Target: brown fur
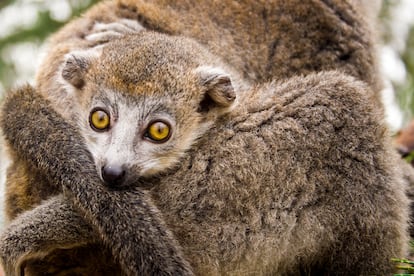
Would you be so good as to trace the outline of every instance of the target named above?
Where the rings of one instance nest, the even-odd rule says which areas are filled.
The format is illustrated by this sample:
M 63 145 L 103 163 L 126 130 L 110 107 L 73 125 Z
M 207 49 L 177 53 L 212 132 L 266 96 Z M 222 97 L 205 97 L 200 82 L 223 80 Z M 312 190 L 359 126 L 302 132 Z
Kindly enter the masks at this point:
M 378 76 L 373 42 L 374 36 L 371 29 L 372 19 L 366 15 L 368 11 L 372 13 L 374 1 L 327 1 L 313 0 L 305 2 L 301 1 L 210 1 L 162 1 L 118 0 L 99 3 L 80 18 L 71 22 L 50 38 L 48 53 L 37 75 L 37 90 L 52 103 L 54 108 L 67 119 L 74 100 L 61 84 L 59 72 L 65 59 L 65 54 L 81 49 L 87 49 L 101 44 L 107 41 L 90 41 L 85 38 L 95 32 L 94 27 L 95 22 L 109 23 L 127 19 L 136 20 L 146 28 L 162 33 L 177 34 L 193 38 L 204 45 L 213 53 L 238 71 L 245 80 L 255 83 L 286 78 L 297 75 L 334 69 L 343 71 L 369 84 L 372 88 L 371 96 L 379 103 L 378 91 L 381 86 Z M 14 193 L 19 191 L 23 192 L 37 186 L 38 180 L 27 177 L 27 165 L 14 159 L 8 177 L 7 194 L 6 212 L 9 220 L 23 210 L 29 209 L 39 203 L 39 199 L 35 197 L 16 202 Z
M 31 173 L 39 174 L 59 187 L 67 199 L 54 198 L 32 210 L 21 215 L 12 223 L 1 239 L 1 251 L 2 263 L 8 275 L 21 275 L 22 270 L 34 270 L 40 268 L 36 273 L 40 273 L 50 270 L 54 271 L 62 269 L 62 273 L 69 273 L 76 269 L 92 269 L 84 275 L 95 275 L 97 266 L 114 268 L 113 264 L 105 262 L 110 254 L 117 264 L 116 271 L 123 275 L 192 275 L 188 264 L 183 258 L 180 247 L 163 222 L 162 218 L 146 192 L 139 190 L 111 191 L 104 187 L 95 171 L 92 159 L 84 144 L 83 140 L 74 127 L 66 122 L 30 87 L 23 87 L 11 95 L 6 100 L 3 112 L 2 125 L 7 141 L 14 151 L 37 169 Z M 91 256 L 78 248 L 86 245 L 92 252 L 99 250 L 92 264 L 79 265 L 83 257 Z M 52 260 L 66 259 L 71 250 L 74 254 L 66 267 Z M 34 129 L 30 123 L 22 128 L 15 121 L 29 122 L 33 119 L 39 124 Z M 47 152 L 37 151 L 38 147 L 49 147 Z M 43 189 L 48 189 L 46 182 L 42 182 Z M 26 107 L 25 112 L 21 112 L 22 105 Z
M 365 107 L 378 100 L 379 83 L 376 68 L 371 33 L 358 1 L 310 1 L 306 2 L 266 1 L 199 1 L 195 4 L 188 1 L 120 1 L 100 3 L 82 18 L 70 23 L 51 39 L 51 47 L 38 76 L 37 91 L 50 100 L 61 115 L 67 116 L 66 108 L 74 105 L 58 78 L 66 54 L 74 50 L 91 48 L 107 41 L 89 41 L 84 38 L 94 32 L 93 26 L 96 21 L 105 23 L 116 22 L 123 18 L 138 20 L 145 28 L 162 33 L 192 37 L 241 75 L 246 81 L 254 84 L 332 69 L 350 74 L 354 79 L 335 73 L 313 75 L 308 78 L 294 78 L 286 82 L 265 84 L 249 91 L 252 98 L 241 96 L 242 107 L 220 123 L 195 148 L 182 162 L 188 166 L 182 166 L 176 173 L 157 180 L 148 180 L 145 186 L 154 186 L 150 191 L 168 226 L 178 240 L 195 271 L 201 274 L 233 273 L 242 274 L 292 273 L 331 272 L 379 273 L 392 270 L 387 259 L 404 254 L 406 238 L 406 199 L 402 192 L 404 188 L 391 165 L 384 161 L 389 152 L 377 118 Z M 8 213 L 12 219 L 23 210 L 30 209 L 60 190 L 54 178 L 40 181 L 31 167 L 37 164 L 21 166 L 17 154 L 8 175 L 8 199 Z M 124 66 L 132 61 L 121 55 L 133 45 L 120 43 L 112 60 L 101 70 L 106 73 L 108 68 L 125 76 L 133 66 Z M 101 228 L 86 200 L 74 204 L 88 215 L 87 219 L 103 237 L 105 246 L 118 245 L 107 235 L 119 231 L 117 227 Z M 56 251 L 41 261 L 30 259 L 29 268 L 48 267 Z M 96 76 L 85 83 L 91 87 L 110 80 L 92 69 Z M 130 88 L 131 84 L 124 79 L 111 84 L 115 88 Z M 135 255 L 121 256 L 115 249 L 114 258 L 124 262 Z M 344 128 L 335 118 L 350 116 Z M 325 204 L 315 206 L 315 198 L 321 193 Z M 27 197 L 27 188 L 20 189 L 27 186 L 37 194 L 32 198 Z M 83 194 L 80 188 L 67 198 L 77 198 Z M 43 194 L 39 184 L 50 188 L 50 194 Z M 338 181 L 340 189 L 330 187 L 332 179 Z M 255 165 L 251 163 L 251 155 L 260 155 Z M 264 137 L 254 137 L 255 131 L 267 133 Z M 126 271 L 133 272 L 136 267 L 121 266 Z M 366 81 L 369 89 L 359 84 L 356 80 Z M 309 99 L 299 94 L 311 90 Z M 287 183 L 296 184 L 284 189 L 280 188 Z M 221 155 L 228 162 L 216 161 Z M 343 207 L 349 202 L 352 212 Z M 356 247 L 362 242 L 366 251 Z M 23 110 L 29 102 L 21 101 Z M 101 242 L 90 247 L 100 248 Z M 331 130 L 342 131 L 340 136 Z M 266 122 L 272 122 L 268 131 Z M 369 146 L 376 141 L 377 148 Z M 389 190 L 389 194 L 377 191 Z M 265 154 L 270 150 L 276 154 Z
M 252 87 L 247 91 L 237 90 L 237 103 L 232 111 L 217 118 L 212 128 L 201 137 L 175 168 L 157 176 L 135 183 L 150 194 L 165 223 L 179 243 L 196 274 L 210 275 L 225 274 L 265 275 L 308 274 L 386 274 L 392 272 L 391 257 L 404 256 L 407 244 L 407 201 L 404 185 L 393 162 L 397 158 L 390 147 L 388 135 L 379 112 L 369 98 L 369 88 L 356 79 L 338 72 L 326 72 Z M 186 58 L 179 58 L 187 49 L 179 51 L 169 46 L 183 39 L 144 32 L 138 35 L 111 42 L 86 74 L 84 92 L 88 94 L 91 88 L 123 88 L 119 92 L 137 99 L 143 94 L 173 108 L 181 107 L 173 112 L 186 112 L 187 116 L 178 115 L 180 122 L 192 122 L 198 116 L 209 118 L 218 110 L 200 114 L 195 104 L 203 99 L 193 78 L 194 71 L 202 62 L 207 63 L 203 52 L 188 40 L 181 46 L 196 50 Z M 12 98 L 5 103 L 15 108 L 3 122 L 6 136 L 18 153 L 26 156 L 70 191 L 68 198 L 73 198 L 81 213 L 86 212 L 86 221 L 93 224 L 109 246 L 116 246 L 122 237 L 127 244 L 141 228 L 151 237 L 155 236 L 149 227 L 140 223 L 135 216 L 143 213 L 139 208 L 114 208 L 102 215 L 94 203 L 133 207 L 134 197 L 117 197 L 124 193 L 106 191 L 99 183 L 89 181 L 90 170 L 82 174 L 86 179 L 74 177 L 76 169 L 82 172 L 91 164 L 82 152 L 76 154 L 79 165 L 73 168 L 61 161 L 70 158 L 74 142 L 80 138 L 68 139 L 72 132 L 53 121 L 51 125 L 41 124 L 59 130 L 61 143 L 50 148 L 46 156 L 32 148 L 39 141 L 28 141 L 30 137 L 44 137 L 38 134 L 39 128 L 15 126 L 24 121 L 16 115 L 31 98 Z M 39 112 L 34 104 L 22 116 L 34 119 Z M 130 218 L 125 229 L 116 218 L 124 213 Z M 138 56 L 139 60 L 133 70 L 128 70 L 131 58 Z M 118 257 L 121 262 L 136 257 L 129 254 Z M 151 65 L 151 71 L 139 70 L 142 65 Z M 113 233 L 115 242 L 108 241 L 107 233 Z M 164 60 L 178 60 L 173 67 Z M 122 52 L 117 51 L 127 45 L 135 45 Z M 168 74 L 176 75 L 176 82 L 172 82 Z M 76 149 L 81 150 L 83 145 L 76 144 Z M 157 58 L 162 51 L 165 59 Z M 110 68 L 106 75 L 103 68 Z M 50 168 L 49 163 L 58 165 Z
M 382 86 L 377 70 L 373 41 L 375 36 L 370 28 L 373 24 L 371 14 L 377 1 L 353 1 L 334 0 L 284 1 L 280 0 L 264 1 L 249 0 L 237 1 L 212 1 L 206 0 L 198 1 L 178 0 L 174 1 L 117 0 L 99 3 L 80 18 L 71 22 L 51 38 L 48 54 L 39 70 L 37 78 L 38 90 L 46 97 L 59 104 L 55 108 L 61 108 L 65 105 L 70 105 L 70 101 L 65 103 L 65 92 L 56 80 L 57 74 L 64 60 L 64 55 L 74 50 L 89 48 L 106 41 L 89 41 L 84 38 L 94 32 L 95 22 L 111 23 L 126 19 L 137 20 L 144 28 L 161 33 L 190 37 L 207 47 L 209 51 L 240 72 L 244 80 L 258 83 L 326 70 L 340 70 L 368 83 L 373 89 L 371 95 L 378 104 L 380 102 L 379 91 Z

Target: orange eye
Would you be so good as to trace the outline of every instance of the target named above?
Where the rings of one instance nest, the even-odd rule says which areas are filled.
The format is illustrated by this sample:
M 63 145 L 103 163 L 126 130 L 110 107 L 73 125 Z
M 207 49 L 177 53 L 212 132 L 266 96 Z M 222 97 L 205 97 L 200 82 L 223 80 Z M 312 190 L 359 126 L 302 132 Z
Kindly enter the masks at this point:
M 147 129 L 147 131 L 145 136 L 152 140 L 156 142 L 163 142 L 167 141 L 170 137 L 170 125 L 162 121 L 156 121 L 151 123 Z
M 91 128 L 95 130 L 96 131 L 104 131 L 108 129 L 110 125 L 110 118 L 109 114 L 105 111 L 101 109 L 95 109 L 90 113 L 90 117 L 89 120 Z

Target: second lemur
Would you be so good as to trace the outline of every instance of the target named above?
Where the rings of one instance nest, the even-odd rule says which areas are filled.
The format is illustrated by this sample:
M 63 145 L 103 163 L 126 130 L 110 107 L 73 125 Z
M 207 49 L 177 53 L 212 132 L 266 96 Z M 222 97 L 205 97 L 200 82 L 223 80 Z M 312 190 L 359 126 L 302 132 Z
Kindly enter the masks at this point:
M 105 180 L 106 186 L 99 186 L 98 190 L 110 195 L 114 206 L 118 195 L 133 187 L 148 194 L 163 219 L 159 223 L 171 231 L 172 241 L 176 240 L 188 262 L 196 274 L 215 275 L 231 273 L 263 275 L 355 273 L 359 275 L 392 273 L 393 267 L 389 258 L 405 255 L 408 237 L 406 232 L 408 205 L 402 181 L 391 159 L 396 157 L 389 145 L 386 130 L 374 105 L 368 97 L 369 87 L 354 78 L 339 72 L 326 72 L 250 87 L 242 83 L 235 72 L 209 53 L 205 48 L 192 40 L 149 32 L 142 32 L 109 43 L 102 48 L 70 54 L 62 70 L 64 86 L 80 100 L 74 120 L 93 157 L 93 168 Z M 52 175 L 52 183 L 62 183 L 69 192 L 66 196 L 69 203 L 72 197 L 78 211 L 87 215 L 86 220 L 95 222 L 96 231 L 108 239 L 111 232 L 116 237 L 124 237 L 126 243 L 138 231 L 148 231 L 148 227 L 140 228 L 134 217 L 128 217 L 129 210 L 120 208 L 115 214 L 125 214 L 124 219 L 111 221 L 112 215 L 102 206 L 97 209 L 83 196 L 82 185 L 67 185 L 66 166 L 62 163 Z M 28 137 L 38 137 L 38 129 L 30 124 L 22 124 L 26 132 L 6 130 L 18 125 L 12 112 L 2 124 L 7 139 L 18 155 L 25 156 L 34 167 L 48 175 L 48 160 L 28 141 Z M 10 241 L 10 234 L 17 228 L 17 224 L 4 234 L 0 248 L 10 248 L 17 259 L 28 257 L 32 236 L 12 242 L 26 245 L 18 247 Z M 6 104 L 18 113 L 29 101 L 11 98 Z M 129 254 L 115 256 L 115 260 L 136 259 L 132 252 L 140 252 L 138 247 Z M 2 258 L 10 268 L 16 260 L 3 251 Z M 133 205 L 134 197 L 122 197 L 119 205 Z M 27 215 L 37 217 L 45 205 L 41 205 Z M 60 140 L 70 149 L 72 144 L 70 136 Z M 38 249 L 53 255 L 52 245 Z M 53 157 L 58 149 L 51 147 L 46 158 Z M 59 237 L 52 226 L 46 236 Z M 40 224 L 54 222 L 52 216 L 43 221 L 35 220 Z M 116 247 L 120 245 L 104 239 L 104 244 Z M 50 127 L 56 131 L 62 128 L 57 122 Z M 17 253 L 12 248 L 24 248 Z M 93 186 L 85 185 L 92 192 Z M 92 240 L 89 235 L 84 240 Z

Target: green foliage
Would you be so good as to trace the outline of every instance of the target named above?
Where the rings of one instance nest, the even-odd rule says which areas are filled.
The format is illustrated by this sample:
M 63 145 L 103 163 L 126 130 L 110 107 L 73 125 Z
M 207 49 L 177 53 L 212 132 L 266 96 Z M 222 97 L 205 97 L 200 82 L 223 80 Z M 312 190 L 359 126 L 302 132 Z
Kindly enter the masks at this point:
M 414 161 L 414 151 L 411 152 L 405 157 L 404 158 L 405 161 L 410 164 Z
M 399 272 L 398 274 L 394 274 L 394 276 L 401 276 L 410 275 L 412 276 L 414 272 L 414 262 L 406 259 L 400 259 L 396 258 L 391 260 L 396 263 L 396 268 Z
M 395 263 L 397 272 L 399 273 L 392 275 L 395 276 L 413 276 L 414 274 L 414 261 L 406 259 L 394 258 L 390 260 Z M 414 251 L 414 240 L 411 240 L 410 243 L 410 255 L 413 255 Z

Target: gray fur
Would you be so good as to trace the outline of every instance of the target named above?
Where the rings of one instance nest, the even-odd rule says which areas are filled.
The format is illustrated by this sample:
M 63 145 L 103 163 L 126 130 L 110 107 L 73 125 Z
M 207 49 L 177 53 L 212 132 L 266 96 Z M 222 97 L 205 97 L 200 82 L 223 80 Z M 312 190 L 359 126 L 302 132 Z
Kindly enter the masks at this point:
M 1 253 L 5 272 L 9 275 L 21 275 L 21 272 L 14 269 L 21 269 L 25 267 L 24 262 L 26 262 L 31 258 L 37 258 L 42 259 L 54 249 L 59 248 L 70 248 L 90 244 L 95 240 L 97 241 L 97 236 L 91 228 L 78 214 L 68 202 L 64 200 L 60 195 L 40 205 L 36 208 L 21 215 L 9 225 L 7 235 L 3 235 L 1 243 L 2 244 Z M 60 233 L 60 238 L 56 240 L 56 233 Z M 51 227 L 55 228 L 53 232 L 49 231 Z
M 188 11 L 190 1 L 178 1 L 167 4 L 162 1 L 124 1 L 101 3 L 80 19 L 63 28 L 51 41 L 52 48 L 39 73 L 37 89 L 62 116 L 85 112 L 91 92 L 105 85 L 124 93 L 142 79 L 136 75 L 150 63 L 131 50 L 135 44 L 122 39 L 110 43 L 104 59 L 91 63 L 94 69 L 85 71 L 85 80 L 75 77 L 74 91 L 56 81 L 66 53 L 95 46 L 94 42 L 84 40 L 95 21 L 106 22 L 117 21 L 121 18 L 139 18 L 143 27 L 163 33 L 178 34 L 194 38 L 214 55 L 201 56 L 201 61 L 180 58 L 177 63 L 187 71 L 168 80 L 162 69 L 175 63 L 158 60 L 154 63 L 156 73 L 149 81 L 157 86 L 163 80 L 189 94 L 177 94 L 171 103 L 179 111 L 196 112 L 194 104 L 189 106 L 181 98 L 189 97 L 197 103 L 201 100 L 193 95 L 195 84 L 185 77 L 189 70 L 216 60 L 235 81 L 237 104 L 227 116 L 220 107 L 201 115 L 212 125 L 178 162 L 179 166 L 133 183 L 142 186 L 130 191 L 109 191 L 100 184 L 87 151 L 80 144 L 76 149 L 84 153 L 67 154 L 77 139 L 63 139 L 59 147 L 45 141 L 46 156 L 40 151 L 35 132 L 42 130 L 28 126 L 24 132 L 20 131 L 20 123 L 30 121 L 17 119 L 20 111 L 28 108 L 31 98 L 16 99 L 16 114 L 2 123 L 19 131 L 5 133 L 14 144 L 16 166 L 11 168 L 8 181 L 19 183 L 19 176 L 30 176 L 27 187 L 37 192 L 49 189 L 52 193 L 29 199 L 9 188 L 9 199 L 20 199 L 9 203 L 10 218 L 39 204 L 43 198 L 60 193 L 60 184 L 65 187 L 65 200 L 72 204 L 99 235 L 98 240 L 111 249 L 115 260 L 125 272 L 132 274 L 141 269 L 154 273 L 151 267 L 142 267 L 134 261 L 143 248 L 131 246 L 141 237 L 139 229 L 151 234 L 141 242 L 151 242 L 158 228 L 166 232 L 164 241 L 154 245 L 177 251 L 178 266 L 188 269 L 187 260 L 197 274 L 305 274 L 321 272 L 328 274 L 383 274 L 393 271 L 388 259 L 406 254 L 407 200 L 403 183 L 391 161 L 396 157 L 388 147 L 386 131 L 377 112 L 377 93 L 379 87 L 370 33 L 356 1 L 309 1 L 302 5 L 284 1 L 260 3 L 256 1 L 222 2 L 200 1 Z M 147 46 L 158 57 L 169 56 L 178 44 L 164 44 L 168 39 L 155 44 L 151 38 Z M 59 135 L 51 137 L 50 141 L 71 135 L 57 120 L 50 125 Z M 74 155 L 79 165 L 69 172 L 61 160 Z M 135 218 L 150 214 L 156 219 L 153 225 L 142 224 Z M 105 198 L 110 204 L 109 212 L 100 213 Z M 247 89 L 237 73 L 247 82 L 260 84 Z M 19 154 L 29 158 L 31 165 L 25 165 Z M 312 74 L 316 72 L 334 69 L 341 72 Z M 114 72 L 120 77 L 119 83 L 110 78 Z M 178 50 L 185 50 L 189 40 L 176 39 L 186 44 Z M 166 95 L 155 96 L 157 101 L 166 101 Z M 181 122 L 191 121 L 192 117 L 180 116 Z M 85 179 L 74 179 L 80 170 Z M 311 74 L 307 77 L 292 77 L 296 74 Z M 138 39 L 149 38 L 144 31 Z M 27 118 L 37 118 L 35 111 L 30 117 L 29 109 Z M 300 18 L 304 21 L 292 22 L 292 18 Z M 167 265 L 163 269 L 171 272 L 172 267 Z M 180 258 L 180 246 L 185 254 Z
M 182 257 L 180 248 L 164 225 L 156 208 L 146 194 L 140 190 L 116 191 L 108 191 L 101 182 L 94 169 L 93 161 L 76 129 L 69 124 L 63 121 L 61 117 L 52 110 L 47 102 L 30 87 L 23 87 L 8 97 L 4 106 L 2 124 L 6 139 L 16 151 L 20 155 L 35 167 L 38 171 L 63 188 L 63 193 L 67 195 L 73 204 L 81 208 L 81 212 L 88 223 L 96 230 L 106 246 L 111 250 L 115 258 L 121 265 L 126 275 L 149 275 L 153 274 L 166 275 L 185 275 L 192 274 L 187 263 Z M 33 246 L 30 235 L 28 241 L 23 235 L 19 241 L 23 245 L 15 246 L 17 229 L 11 225 L 11 232 L 7 232 L 1 243 L 2 258 L 13 263 L 4 263 L 6 268 L 12 268 L 18 255 L 10 253 L 10 249 L 21 249 L 23 255 L 34 253 L 25 249 Z M 50 239 L 42 242 L 55 244 L 58 249 L 60 244 L 53 241 L 56 239 L 70 239 L 60 232 L 62 220 L 55 221 L 50 217 L 56 214 L 41 214 L 40 219 L 36 219 L 39 211 L 34 210 L 33 215 L 33 222 L 41 231 L 45 227 L 54 232 L 45 234 L 45 238 Z M 77 237 L 83 233 L 76 230 L 76 221 L 80 219 L 78 214 L 72 219 L 66 220 L 69 225 L 75 222 L 73 234 Z M 68 213 L 68 207 L 62 206 L 62 214 L 56 210 L 57 217 L 62 216 L 64 221 Z M 76 245 L 92 242 L 97 239 L 89 240 L 90 233 L 83 240 L 77 240 Z M 34 118 L 37 125 L 34 129 L 30 123 Z M 18 122 L 29 122 L 25 129 Z M 24 214 L 20 222 L 28 221 Z M 39 151 L 38 148 L 48 148 L 48 151 Z M 43 236 L 32 237 L 40 240 Z M 20 112 L 23 106 L 26 112 Z M 49 250 L 46 245 L 42 250 Z M 78 228 L 83 228 L 84 222 Z M 31 226 L 22 226 L 24 231 L 26 227 Z M 40 227 L 44 223 L 49 223 Z
M 404 255 L 407 243 L 407 202 L 402 181 L 389 158 L 396 158 L 387 141 L 387 133 L 375 109 L 366 96 L 366 86 L 352 78 L 336 72 L 330 72 L 302 77 L 297 77 L 285 82 L 268 84 L 241 95 L 235 108 L 216 123 L 214 128 L 201 138 L 180 163 L 180 168 L 146 181 L 145 186 L 163 215 L 166 224 L 182 247 L 185 255 L 197 274 L 293 274 L 304 273 L 345 274 L 351 272 L 358 275 L 392 273 L 391 257 Z M 75 195 L 75 205 L 90 211 L 85 219 L 94 223 L 100 233 L 113 232 L 114 245 L 130 241 L 131 235 L 143 228 L 148 238 L 153 233 L 150 226 L 139 225 L 143 220 L 128 219 L 139 196 L 118 198 L 130 192 L 110 192 L 86 180 L 73 179 L 70 175 L 76 175 L 71 165 L 61 160 L 77 139 L 64 139 L 46 155 L 29 150 L 35 145 L 18 142 L 27 140 L 21 134 L 36 138 L 39 128 L 29 127 L 12 133 L 7 127 L 26 120 L 19 118 L 19 105 L 15 111 L 3 122 L 4 132 L 15 139 L 18 152 L 36 156 L 39 161 L 57 156 L 58 166 L 53 170 L 63 186 Z M 84 170 L 93 163 L 78 153 L 76 158 L 83 163 L 74 167 L 84 175 L 91 175 Z M 126 235 L 119 221 L 126 221 L 136 226 Z M 105 204 L 120 206 L 114 209 L 100 208 L 98 196 L 105 198 Z M 30 118 L 39 113 L 34 106 L 32 115 L 30 108 L 24 115 Z M 60 124 L 52 123 L 47 129 L 58 129 Z M 119 254 L 121 261 L 132 256 Z M 75 143 L 77 152 L 83 147 Z M 22 102 L 15 99 L 8 104 Z M 108 219 L 108 226 L 100 218 Z M 29 94 L 26 101 L 34 96 Z M 99 210 L 109 210 L 103 214 Z M 49 112 L 44 118 L 50 118 Z
M 369 95 L 380 105 L 379 92 L 382 86 L 382 82 L 377 71 L 376 51 L 374 45 L 375 38 L 373 16 L 379 1 L 355 0 L 309 0 L 305 1 L 297 0 L 286 1 L 282 0 L 260 1 L 253 0 L 231 1 L 217 1 L 203 0 L 199 1 L 177 0 L 172 1 L 158 0 L 116 0 L 99 3 L 78 19 L 71 22 L 50 38 L 48 53 L 37 74 L 37 90 L 54 103 L 57 110 L 64 110 L 66 106 L 71 106 L 71 98 L 66 97 L 66 93 L 56 78 L 67 54 L 73 51 L 92 48 L 108 41 L 86 39 L 96 33 L 96 25 L 108 24 L 108 33 L 112 33 L 110 27 L 114 22 L 122 24 L 125 19 L 138 23 L 140 27 L 135 28 L 138 32 L 144 29 L 172 35 L 179 35 L 192 38 L 204 46 L 214 55 L 221 58 L 224 62 L 238 71 L 245 81 L 259 83 L 327 70 L 341 70 L 367 83 L 373 88 Z M 112 38 L 119 38 L 119 33 Z M 124 25 L 129 28 L 130 23 Z M 113 28 L 118 32 L 120 28 Z

